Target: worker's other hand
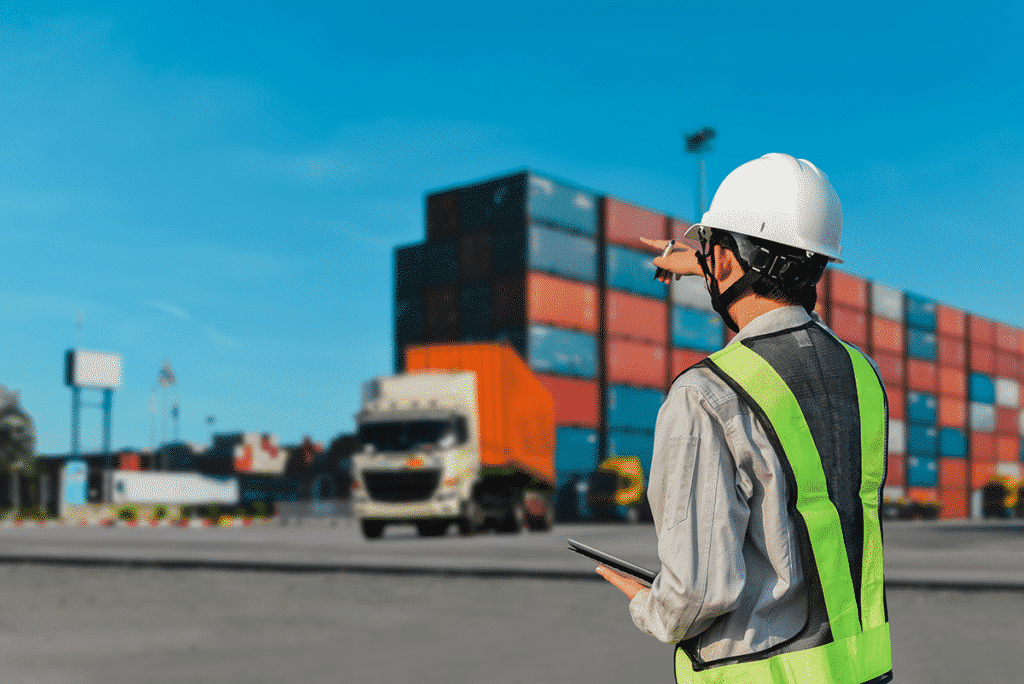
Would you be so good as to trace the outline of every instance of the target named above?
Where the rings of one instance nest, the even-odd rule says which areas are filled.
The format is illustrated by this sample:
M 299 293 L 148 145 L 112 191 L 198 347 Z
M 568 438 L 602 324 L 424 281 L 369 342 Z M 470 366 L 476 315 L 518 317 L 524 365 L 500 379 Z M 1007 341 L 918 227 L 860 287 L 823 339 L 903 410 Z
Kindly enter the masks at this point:
M 631 600 L 640 589 L 647 587 L 634 579 L 621 574 L 604 566 L 599 566 L 596 570 L 602 577 L 622 591 Z
M 696 258 L 696 250 L 683 242 L 677 240 L 673 250 L 667 257 L 658 256 L 653 259 L 653 264 L 675 275 L 677 280 L 684 275 L 704 275 L 700 265 Z M 654 240 L 641 237 L 640 239 L 645 245 L 654 249 L 660 253 L 670 241 L 666 240 Z M 671 274 L 658 279 L 664 283 L 670 282 Z

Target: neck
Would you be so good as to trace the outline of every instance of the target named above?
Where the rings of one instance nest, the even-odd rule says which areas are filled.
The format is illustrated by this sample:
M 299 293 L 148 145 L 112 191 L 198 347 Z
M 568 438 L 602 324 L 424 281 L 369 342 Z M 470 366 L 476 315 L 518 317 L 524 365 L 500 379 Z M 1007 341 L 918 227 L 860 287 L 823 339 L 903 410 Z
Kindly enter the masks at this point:
M 750 292 L 737 300 L 727 309 L 741 331 L 750 322 L 763 314 L 773 310 L 793 306 L 791 304 L 763 297 Z

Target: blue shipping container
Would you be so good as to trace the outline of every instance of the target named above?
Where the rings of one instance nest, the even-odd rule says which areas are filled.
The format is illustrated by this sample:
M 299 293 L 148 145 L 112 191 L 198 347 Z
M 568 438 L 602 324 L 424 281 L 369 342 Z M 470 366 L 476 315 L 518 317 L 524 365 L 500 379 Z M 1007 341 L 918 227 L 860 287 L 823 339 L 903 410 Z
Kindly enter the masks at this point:
M 453 238 L 424 243 L 424 266 L 425 276 L 424 285 L 439 285 L 452 283 L 456 281 L 458 276 L 457 241 Z
M 459 215 L 460 228 L 463 232 L 486 227 L 503 227 L 517 223 L 522 225 L 525 215 L 526 185 L 526 173 L 520 173 L 458 189 Z
M 667 287 L 659 281 L 654 280 L 656 269 L 652 262 L 654 255 L 640 252 L 616 245 L 608 245 L 606 249 L 606 287 L 623 290 L 660 299 L 665 299 Z
M 597 235 L 597 198 L 591 193 L 565 185 L 547 178 L 529 174 L 529 204 L 528 213 L 530 218 L 563 226 L 590 235 Z
M 588 487 L 588 473 L 557 472 L 556 486 L 552 499 L 552 504 L 556 521 L 561 522 L 570 522 L 590 519 L 593 515 L 586 502 Z
M 561 426 L 556 428 L 556 457 L 555 466 L 560 478 L 567 473 L 591 473 L 598 463 L 598 436 L 596 431 L 584 428 L 567 426 Z
M 597 378 L 597 342 L 595 337 L 585 333 L 547 326 L 534 324 L 529 326 L 529 366 L 536 371 L 544 373 L 552 373 L 585 378 Z
M 938 475 L 937 460 L 935 457 L 923 456 L 908 456 L 907 461 L 907 485 L 913 487 L 936 487 Z
M 718 314 L 676 306 L 672 306 L 672 346 L 711 352 L 717 351 L 724 346 L 724 323 Z
M 396 294 L 409 294 L 421 291 L 424 283 L 424 270 L 423 266 L 425 245 L 420 244 L 395 249 L 395 272 Z
M 654 431 L 658 413 L 665 399 L 664 393 L 656 390 L 614 384 L 607 387 L 606 394 L 606 417 L 608 429 Z
M 967 443 L 965 434 L 960 430 L 952 428 L 942 428 L 940 432 L 939 445 L 939 451 L 940 455 L 950 457 L 965 457 L 967 453 Z
M 492 269 L 494 273 L 501 273 L 511 271 L 525 271 L 527 256 L 527 233 L 521 226 L 495 231 L 492 238 Z
M 653 456 L 654 434 L 650 432 L 643 433 L 635 432 L 626 432 L 609 430 L 607 440 L 607 456 L 618 455 L 629 455 L 638 457 L 641 463 L 646 483 L 650 473 L 650 468 Z
M 529 230 L 528 264 L 531 270 L 546 272 L 590 283 L 597 283 L 597 246 L 592 239 L 531 223 Z
M 937 402 L 935 396 L 917 392 L 911 391 L 907 393 L 907 419 L 910 421 L 932 425 L 936 423 Z
M 984 374 L 978 373 L 971 373 L 970 378 L 970 383 L 969 396 L 971 401 L 986 404 L 995 404 L 995 384 L 992 378 Z
M 921 330 L 932 332 L 936 331 L 936 302 L 932 300 L 910 293 L 906 293 L 905 305 L 905 321 L 908 326 L 917 328 Z
M 463 284 L 460 291 L 460 318 L 463 338 L 467 340 L 471 336 L 477 339 L 485 339 L 489 335 L 491 322 L 491 285 L 489 281 L 479 281 Z
M 914 358 L 925 360 L 936 361 L 936 337 L 934 333 L 921 330 L 911 327 L 907 327 L 907 356 Z
M 929 426 L 912 423 L 908 426 L 907 441 L 907 454 L 932 456 L 936 455 L 938 448 L 938 429 L 933 426 Z

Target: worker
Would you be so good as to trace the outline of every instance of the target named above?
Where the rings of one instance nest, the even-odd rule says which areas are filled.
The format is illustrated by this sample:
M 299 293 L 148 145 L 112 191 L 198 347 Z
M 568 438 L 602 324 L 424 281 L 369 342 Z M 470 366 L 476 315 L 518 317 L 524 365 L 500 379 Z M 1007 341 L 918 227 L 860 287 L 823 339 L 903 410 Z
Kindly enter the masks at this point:
M 597 571 L 629 597 L 632 620 L 641 630 L 675 647 L 676 682 L 881 684 L 892 679 L 879 512 L 885 469 L 888 407 L 877 366 L 857 348 L 840 340 L 813 313 L 817 284 L 828 262 L 840 263 L 841 205 L 825 174 L 808 161 L 783 154 L 769 154 L 739 166 L 724 179 L 702 219 L 685 234 L 696 246 L 682 246 L 652 262 L 669 272 L 664 278 L 703 275 L 715 310 L 737 335 L 726 347 L 677 375 L 658 414 L 648 493 L 656 530 L 661 568 L 651 588 L 602 566 Z M 646 245 L 661 252 L 667 240 L 645 240 Z

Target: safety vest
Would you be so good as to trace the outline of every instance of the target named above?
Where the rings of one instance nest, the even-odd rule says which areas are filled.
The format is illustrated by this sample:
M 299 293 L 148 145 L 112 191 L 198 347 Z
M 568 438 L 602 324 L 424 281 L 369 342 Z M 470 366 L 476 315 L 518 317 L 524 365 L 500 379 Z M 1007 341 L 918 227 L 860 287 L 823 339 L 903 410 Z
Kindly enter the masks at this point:
M 880 684 L 891 680 L 891 649 L 883 580 L 883 561 L 879 506 L 886 468 L 887 404 L 882 383 L 864 355 L 813 322 L 795 328 L 745 339 L 729 346 L 698 363 L 716 373 L 753 410 L 777 453 L 788 483 L 789 513 L 797 527 L 805 580 L 808 590 L 808 624 L 796 637 L 760 653 L 709 662 L 700 660 L 694 638 L 680 643 L 675 651 L 676 681 L 681 684 Z

